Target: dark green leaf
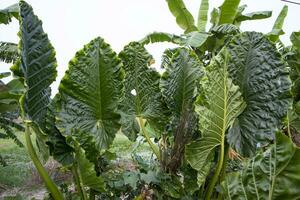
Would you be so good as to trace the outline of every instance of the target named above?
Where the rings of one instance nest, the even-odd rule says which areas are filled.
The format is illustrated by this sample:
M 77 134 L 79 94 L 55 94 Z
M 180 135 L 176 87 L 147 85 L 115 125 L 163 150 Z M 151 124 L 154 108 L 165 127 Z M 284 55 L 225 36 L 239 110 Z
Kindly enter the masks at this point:
M 239 86 L 247 105 L 244 111 L 235 122 L 228 135 L 228 141 L 235 150 L 241 154 L 246 156 L 253 155 L 259 145 L 264 145 L 269 141 L 274 139 L 274 134 L 281 124 L 281 120 L 286 114 L 291 100 L 289 92 L 290 88 L 290 82 L 287 67 L 283 61 L 275 46 L 265 38 L 262 34 L 254 32 L 246 32 L 236 36 L 227 47 L 231 56 L 229 64 L 229 74 L 235 84 Z
M 185 109 L 190 109 L 198 93 L 197 85 L 202 74 L 201 70 L 202 66 L 198 58 L 194 52 L 186 48 L 179 48 L 172 50 L 172 53 L 169 53 L 169 56 L 165 57 L 162 64 L 166 69 L 165 73 L 162 75 L 161 86 L 162 92 L 165 100 L 169 108 L 175 115 L 179 116 L 184 113 Z
M 14 4 L 4 9 L 1 9 L 0 12 L 0 24 L 7 24 L 11 22 L 13 16 L 14 17 L 17 19 L 18 19 L 19 15 L 19 6 L 17 2 L 16 4 Z
M 27 91 L 24 98 L 24 107 L 25 115 L 24 117 L 35 122 L 42 127 L 44 123 L 47 111 L 47 107 L 50 101 L 50 85 L 55 79 L 57 74 L 56 69 L 57 64 L 55 57 L 55 52 L 48 38 L 47 34 L 45 34 L 42 27 L 42 23 L 33 12 L 32 7 L 23 1 L 20 1 L 20 33 L 21 69 L 24 75 Z
M 18 49 L 18 45 L 13 43 L 7 42 L 0 42 L 0 61 L 2 61 L 8 63 L 15 62 L 19 57 Z
M 66 139 L 60 132 L 57 128 L 55 124 L 55 114 L 56 110 L 55 109 L 57 98 L 56 96 L 52 101 L 48 108 L 48 111 L 46 117 L 46 126 L 44 130 L 44 131 L 47 135 L 48 138 L 46 143 L 49 147 L 50 155 L 56 160 L 65 166 L 69 166 L 73 163 L 74 159 L 74 154 L 73 156 L 74 149 L 68 145 Z
M 152 68 L 149 67 L 153 59 L 152 57 L 140 43 L 132 42 L 124 48 L 124 50 L 118 55 L 122 60 L 124 65 L 125 75 L 125 80 L 124 85 L 125 95 L 121 105 L 122 118 L 128 118 L 121 121 L 128 123 L 125 127 L 125 130 L 122 127 L 122 131 L 125 131 L 128 126 L 135 127 L 136 122 L 134 118 L 139 117 L 145 119 L 153 125 L 160 130 L 164 130 L 165 121 L 165 117 L 164 113 L 166 112 L 165 106 L 163 102 L 159 87 L 159 83 L 160 77 L 159 73 Z M 126 124 L 122 124 L 124 128 Z
M 0 74 L 0 79 L 5 78 L 10 76 L 12 74 L 9 72 L 3 72 L 1 73 Z
M 76 152 L 76 158 L 78 165 L 80 176 L 82 178 L 82 182 L 83 186 L 88 187 L 98 192 L 104 192 L 105 190 L 105 184 L 103 179 L 101 176 L 97 176 L 96 172 L 94 168 L 94 164 L 89 161 L 89 160 L 85 158 L 85 154 L 84 153 L 81 149 L 77 149 Z
M 89 155 L 96 159 L 101 149 L 106 149 L 111 145 L 116 133 L 120 128 L 119 120 L 121 116 L 116 112 L 122 93 L 123 72 L 121 67 L 121 63 L 116 54 L 104 40 L 98 37 L 90 42 L 89 44 L 85 45 L 83 49 L 77 52 L 75 57 L 70 61 L 68 69 L 59 86 L 60 99 L 58 103 L 59 110 L 57 116 L 57 126 L 63 135 L 68 138 L 72 138 L 76 140 L 86 152 Z
M 300 190 L 299 186 L 300 182 L 300 149 L 294 146 L 294 145 L 288 137 L 280 133 L 277 133 L 276 138 L 276 143 L 273 145 L 265 152 L 260 153 L 246 163 L 244 169 L 237 173 L 228 174 L 223 184 L 226 199 L 238 200 L 267 199 L 273 200 L 292 199 L 300 199 Z

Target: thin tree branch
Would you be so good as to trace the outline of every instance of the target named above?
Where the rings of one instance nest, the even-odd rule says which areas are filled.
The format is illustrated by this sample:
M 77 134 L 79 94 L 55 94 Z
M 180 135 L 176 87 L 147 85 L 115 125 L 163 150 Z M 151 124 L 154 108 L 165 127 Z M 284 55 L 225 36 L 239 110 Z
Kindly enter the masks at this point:
M 300 5 L 300 3 L 298 2 L 291 1 L 287 0 L 281 0 L 281 1 L 294 4 L 299 5 Z

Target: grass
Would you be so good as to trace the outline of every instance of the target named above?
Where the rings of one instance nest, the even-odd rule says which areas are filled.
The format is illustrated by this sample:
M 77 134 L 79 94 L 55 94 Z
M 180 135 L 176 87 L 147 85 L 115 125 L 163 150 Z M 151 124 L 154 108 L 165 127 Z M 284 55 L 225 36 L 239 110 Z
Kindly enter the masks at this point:
M 40 190 L 36 188 L 42 188 L 44 184 L 40 183 L 35 187 L 31 187 L 36 184 L 29 183 L 33 180 L 33 176 L 39 176 L 33 173 L 33 166 L 27 152 L 26 147 L 22 148 L 18 146 L 11 140 L 4 139 L 0 139 L 0 149 L 1 155 L 5 160 L 8 166 L 0 166 L 0 200 L 1 198 L 1 190 L 5 189 L 7 191 L 17 191 L 16 193 L 12 192 L 14 194 L 21 192 L 23 197 L 26 196 L 25 193 L 31 193 Z M 133 153 L 137 154 L 143 157 L 151 157 L 151 149 L 148 144 L 143 142 L 142 138 L 137 139 L 138 142 L 133 142 L 128 139 L 124 134 L 117 134 L 110 150 L 111 152 L 115 153 L 118 159 L 121 160 L 129 161 Z M 25 144 L 25 139 L 24 134 L 20 133 L 16 133 L 18 137 L 23 144 Z M 10 199 L 9 197 L 4 199 Z M 14 199 L 19 199 L 17 198 L 11 198 Z
M 18 146 L 11 140 L 4 139 L 0 139 L 0 149 L 1 155 L 4 159 L 7 164 L 7 166 L 0 166 L 0 185 L 10 188 L 23 186 L 30 175 L 31 174 L 30 159 L 25 148 L 22 148 Z M 18 132 L 18 137 L 23 144 L 24 144 L 25 138 L 23 134 L 19 133 Z

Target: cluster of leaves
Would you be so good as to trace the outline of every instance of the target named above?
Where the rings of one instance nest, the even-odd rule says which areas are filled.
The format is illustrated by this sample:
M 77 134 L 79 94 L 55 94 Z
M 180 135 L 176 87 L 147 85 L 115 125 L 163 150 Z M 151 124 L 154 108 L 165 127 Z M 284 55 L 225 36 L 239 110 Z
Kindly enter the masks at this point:
M 42 177 L 53 199 L 73 198 L 86 199 L 115 199 L 121 197 L 129 199 L 145 199 L 150 196 L 156 199 L 276 199 L 287 197 L 294 199 L 300 198 L 297 186 L 299 174 L 297 154 L 299 150 L 292 142 L 299 133 L 300 77 L 299 59 L 300 49 L 300 35 L 298 31 L 291 35 L 292 47 L 285 47 L 279 39 L 288 7 L 283 8 L 270 33 L 243 32 L 238 28 L 243 21 L 263 19 L 271 16 L 270 10 L 244 14 L 245 5 L 240 6 L 240 0 L 225 0 L 221 7 L 211 12 L 211 28 L 206 32 L 209 0 L 202 0 L 200 7 L 197 26 L 182 0 L 167 0 L 168 5 L 178 24 L 185 32 L 180 36 L 156 31 L 138 42 L 131 42 L 118 54 L 100 37 L 95 38 L 78 51 L 71 61 L 59 87 L 59 92 L 52 100 L 50 86 L 56 77 L 56 66 L 55 51 L 42 27 L 42 23 L 34 13 L 30 5 L 23 1 L 19 3 L 20 40 L 18 57 L 11 57 L 8 48 L 5 60 L 16 61 L 12 69 L 19 82 L 25 84 L 25 90 L 19 98 L 23 121 L 26 127 L 26 138 L 30 156 Z M 136 165 L 134 170 L 117 169 L 114 164 L 115 157 L 110 154 L 109 150 L 116 134 L 120 130 L 130 139 L 135 141 L 138 135 L 142 136 L 153 151 L 154 157 L 148 162 L 135 156 L 133 160 Z M 43 169 L 30 145 L 30 132 L 36 133 L 39 150 L 45 159 L 50 155 L 73 173 L 76 190 L 75 196 L 64 186 L 65 198 Z M 162 63 L 165 72 L 161 74 L 151 67 L 153 59 L 144 46 L 150 43 L 170 41 L 181 47 L 165 50 Z M 280 132 L 286 132 L 289 137 L 285 136 Z M 236 162 L 230 159 L 241 159 Z
M 0 139 L 12 139 L 18 146 L 23 147 L 23 145 L 17 137 L 16 132 L 25 130 L 19 119 L 19 107 L 18 102 L 20 97 L 24 91 L 24 87 L 21 81 L 14 79 L 6 84 L 1 80 L 0 81 Z M 12 63 L 16 61 L 19 56 L 18 51 L 17 45 L 13 43 L 0 41 L 0 62 Z M 0 10 L 0 24 L 9 24 L 13 18 L 18 18 L 19 14 L 19 7 L 17 3 L 13 5 L 8 7 Z M 0 74 L 0 79 L 1 79 L 11 76 L 10 72 L 5 72 Z M 0 153 L 0 164 L 6 165 L 4 158 L 2 158 Z

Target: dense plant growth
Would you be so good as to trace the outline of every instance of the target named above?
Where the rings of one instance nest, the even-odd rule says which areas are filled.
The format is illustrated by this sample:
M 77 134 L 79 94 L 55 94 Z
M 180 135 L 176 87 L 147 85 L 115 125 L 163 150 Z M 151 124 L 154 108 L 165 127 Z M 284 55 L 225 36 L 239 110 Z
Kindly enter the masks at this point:
M 151 33 L 141 40 L 130 43 L 118 54 L 100 37 L 93 39 L 76 53 L 59 85 L 59 92 L 52 99 L 50 86 L 57 76 L 55 51 L 42 27 L 42 23 L 33 12 L 32 7 L 24 1 L 0 11 L 0 23 L 7 24 L 14 17 L 19 20 L 20 28 L 18 50 L 15 44 L 0 42 L 0 60 L 15 63 L 11 69 L 15 77 L 8 85 L 1 84 L 0 107 L 1 105 L 0 127 L 7 132 L 0 137 L 11 137 L 18 142 L 8 124 L 20 130 L 25 127 L 26 145 L 30 156 L 49 192 L 49 197 L 56 200 L 65 199 L 117 199 L 121 197 L 129 199 L 281 199 L 300 199 L 299 179 L 300 175 L 299 145 L 300 119 L 300 32 L 294 32 L 291 36 L 292 46 L 285 46 L 278 37 L 284 33 L 282 28 L 288 7 L 284 6 L 269 34 L 254 32 L 242 32 L 239 27 L 243 21 L 265 19 L 272 15 L 271 11 L 244 13 L 245 5 L 240 6 L 240 0 L 225 0 L 220 8 L 214 8 L 211 14 L 211 26 L 207 31 L 209 0 L 202 0 L 199 10 L 197 26 L 192 15 L 186 8 L 182 0 L 167 0 L 168 5 L 178 24 L 185 32 L 181 35 L 158 32 Z M 141 136 L 151 149 L 154 155 L 147 159 L 133 154 L 133 162 L 137 164 L 133 170 L 116 170 L 114 163 L 115 155 L 109 150 L 117 132 L 125 134 L 130 140 L 135 141 Z M 40 157 L 46 160 L 51 156 L 72 173 L 76 192 L 71 192 L 68 187 L 58 187 L 45 170 Z M 166 50 L 162 56 L 162 75 L 150 66 L 155 62 L 145 47 L 148 43 L 167 42 L 178 44 L 177 48 Z M 18 124 L 12 120 L 2 126 L 2 120 L 7 120 L 2 111 L 11 106 L 14 112 L 20 108 L 22 123 Z M 36 134 L 38 152 L 32 145 L 31 134 Z

